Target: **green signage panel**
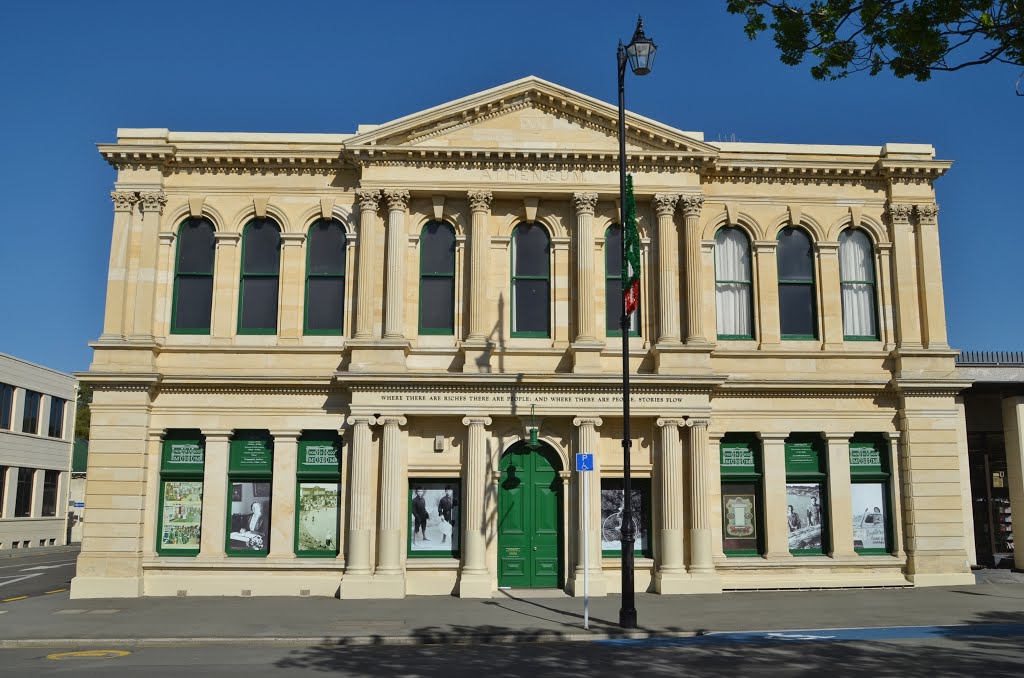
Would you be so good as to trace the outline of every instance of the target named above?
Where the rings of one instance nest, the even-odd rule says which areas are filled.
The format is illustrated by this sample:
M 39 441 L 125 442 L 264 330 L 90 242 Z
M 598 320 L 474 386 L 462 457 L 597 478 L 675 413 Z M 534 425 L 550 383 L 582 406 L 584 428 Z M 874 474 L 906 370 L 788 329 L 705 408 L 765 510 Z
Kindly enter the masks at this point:
M 230 450 L 229 473 L 262 473 L 271 474 L 273 470 L 273 443 L 269 435 L 261 434 L 241 434 L 230 442 Z
M 721 473 L 725 475 L 748 475 L 757 473 L 757 468 L 755 452 L 752 444 L 748 442 L 726 442 L 722 441 L 720 447 Z
M 882 474 L 887 473 L 887 467 L 881 446 L 873 442 L 850 442 L 850 466 L 851 474 Z
M 825 467 L 820 441 L 801 441 L 799 442 L 786 442 L 785 447 L 786 474 L 819 474 L 824 473 Z
M 205 452 L 204 445 L 201 439 L 197 437 L 189 438 L 165 439 L 163 446 L 161 464 L 161 470 L 165 473 L 172 472 L 195 473 L 202 474 L 204 470 Z
M 338 440 L 300 440 L 299 445 L 299 453 L 297 469 L 300 474 L 310 474 L 335 475 L 339 473 L 340 458 Z

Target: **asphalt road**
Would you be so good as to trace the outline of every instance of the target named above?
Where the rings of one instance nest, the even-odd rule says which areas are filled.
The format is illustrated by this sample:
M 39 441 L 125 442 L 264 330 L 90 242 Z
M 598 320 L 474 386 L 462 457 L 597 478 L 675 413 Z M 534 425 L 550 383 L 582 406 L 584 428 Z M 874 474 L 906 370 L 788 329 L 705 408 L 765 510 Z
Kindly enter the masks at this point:
M 78 552 L 44 552 L 37 554 L 19 555 L 7 558 L 0 558 L 0 612 L 4 611 L 8 605 L 14 604 L 24 597 L 50 594 L 67 589 L 74 574 Z
M 0 676 L 80 676 L 178 678 L 182 675 L 268 677 L 332 675 L 343 676 L 517 678 L 610 676 L 792 676 L 796 675 L 879 676 L 1021 676 L 1024 672 L 1024 624 L 962 627 L 903 627 L 842 632 L 815 631 L 781 634 L 728 634 L 686 639 L 470 646 L 313 647 L 307 648 L 269 647 L 254 644 L 191 648 L 180 647 L 109 650 L 101 647 L 80 648 L 84 655 L 64 648 L 0 650 Z

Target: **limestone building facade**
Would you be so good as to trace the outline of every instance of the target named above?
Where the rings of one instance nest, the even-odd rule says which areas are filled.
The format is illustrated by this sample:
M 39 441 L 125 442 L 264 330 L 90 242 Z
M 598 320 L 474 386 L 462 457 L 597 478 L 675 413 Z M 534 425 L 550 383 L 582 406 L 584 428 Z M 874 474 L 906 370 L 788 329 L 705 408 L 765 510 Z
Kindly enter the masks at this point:
M 95 386 L 86 503 L 91 508 L 71 596 L 212 595 L 336 595 L 345 598 L 430 594 L 487 597 L 501 587 L 560 587 L 580 593 L 584 543 L 589 544 L 592 596 L 619 590 L 618 536 L 624 504 L 619 310 L 621 267 L 615 107 L 538 78 L 529 77 L 392 121 L 343 134 L 221 134 L 126 128 L 99 152 L 118 170 L 104 329 L 85 380 Z M 934 182 L 951 167 L 927 145 L 825 146 L 706 142 L 701 135 L 629 113 L 626 158 L 635 184 L 642 259 L 641 306 L 630 322 L 632 465 L 636 488 L 638 589 L 671 594 L 724 589 L 969 584 L 964 507 L 963 422 L 944 316 Z M 576 452 L 594 452 L 597 466 L 585 497 L 572 460 Z

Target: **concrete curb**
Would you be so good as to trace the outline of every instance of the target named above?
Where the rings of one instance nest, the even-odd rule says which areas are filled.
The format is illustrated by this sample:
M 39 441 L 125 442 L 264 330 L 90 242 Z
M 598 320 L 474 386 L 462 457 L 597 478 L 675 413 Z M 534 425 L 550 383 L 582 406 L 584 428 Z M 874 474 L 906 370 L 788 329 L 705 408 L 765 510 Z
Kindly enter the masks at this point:
M 33 556 L 38 557 L 68 553 L 77 553 L 81 547 L 80 543 L 71 545 L 55 546 L 32 547 L 23 549 L 4 549 L 0 554 L 0 560 L 28 558 Z
M 708 632 L 670 632 L 648 631 L 626 632 L 549 632 L 480 634 L 380 635 L 302 637 L 203 637 L 199 638 L 177 637 L 151 638 L 105 638 L 33 639 L 0 640 L 0 649 L 105 647 L 103 648 L 127 648 L 192 647 L 246 645 L 263 645 L 289 647 L 326 647 L 446 645 L 543 643 L 566 642 L 585 642 L 626 639 L 637 640 L 656 638 L 683 638 L 704 635 Z

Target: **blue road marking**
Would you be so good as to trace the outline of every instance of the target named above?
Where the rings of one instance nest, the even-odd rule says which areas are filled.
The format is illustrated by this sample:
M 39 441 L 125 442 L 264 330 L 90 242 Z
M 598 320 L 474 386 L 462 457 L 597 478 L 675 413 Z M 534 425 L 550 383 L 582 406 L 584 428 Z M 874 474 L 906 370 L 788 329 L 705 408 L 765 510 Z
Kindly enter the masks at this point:
M 733 632 L 714 632 L 699 636 L 682 638 L 618 639 L 593 641 L 597 644 L 650 647 L 663 647 L 687 645 L 732 644 L 767 644 L 805 642 L 847 642 L 939 638 L 948 639 L 982 637 L 1011 637 L 1024 636 L 1024 624 L 977 624 L 972 625 L 880 627 L 876 628 L 789 630 L 781 631 Z

